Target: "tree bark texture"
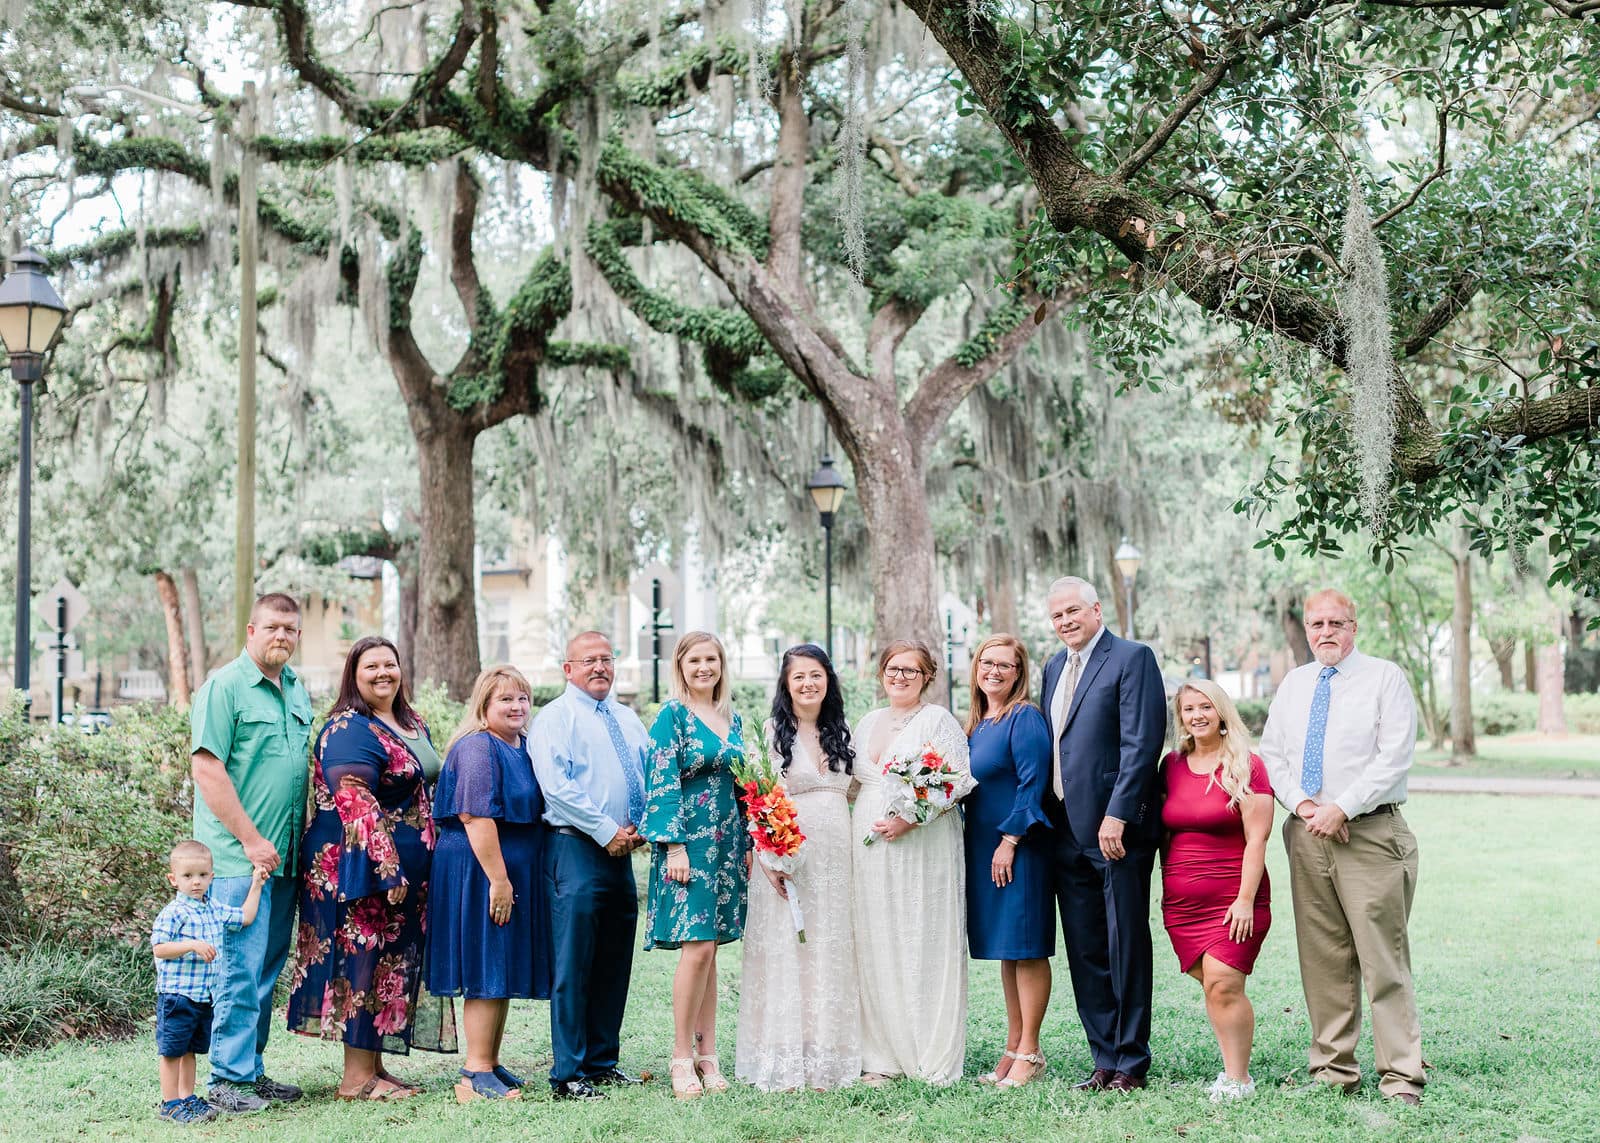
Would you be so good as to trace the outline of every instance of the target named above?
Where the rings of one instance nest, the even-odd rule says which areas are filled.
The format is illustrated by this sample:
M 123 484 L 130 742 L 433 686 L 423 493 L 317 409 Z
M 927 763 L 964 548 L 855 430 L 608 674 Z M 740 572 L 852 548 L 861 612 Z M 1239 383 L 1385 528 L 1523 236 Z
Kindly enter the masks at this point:
M 1297 590 L 1280 590 L 1277 594 L 1279 620 L 1284 633 L 1288 649 L 1296 666 L 1311 662 L 1313 657 L 1303 624 L 1304 594 Z
M 1452 762 L 1462 762 L 1475 756 L 1476 748 L 1471 701 L 1472 580 L 1471 576 L 1472 558 L 1466 530 L 1457 528 L 1454 550 L 1451 555 L 1454 573 L 1454 599 L 1452 617 L 1452 658 L 1450 722 L 1452 749 Z
M 1524 688 L 1527 693 L 1538 694 L 1538 670 L 1537 649 L 1533 640 L 1529 639 L 1524 642 Z
M 403 678 L 415 690 L 417 685 L 416 662 L 417 634 L 420 610 L 419 565 L 417 550 L 414 545 L 406 545 L 391 562 L 399 580 L 398 603 L 398 625 L 396 645 Z
M 896 421 L 858 435 L 848 447 L 856 476 L 861 507 L 870 536 L 869 557 L 874 606 L 874 651 L 898 638 L 921 639 L 937 652 L 943 637 L 937 606 L 938 584 L 935 567 L 933 530 L 927 500 L 922 462 L 905 434 L 903 422 Z
M 1555 736 L 1566 736 L 1567 726 L 1564 711 L 1564 666 L 1562 642 L 1565 632 L 1564 616 L 1558 614 L 1553 625 L 1553 641 L 1538 648 L 1536 655 L 1536 672 L 1538 701 L 1538 714 L 1537 729 L 1539 733 Z
M 197 690 L 206 677 L 208 662 L 204 625 L 203 610 L 197 571 L 192 566 L 181 569 L 180 578 L 183 624 L 187 638 L 188 654 L 188 674 L 191 690 Z
M 177 585 L 172 576 L 164 570 L 156 570 L 154 577 L 166 625 L 168 647 L 167 664 L 168 702 L 181 708 L 189 707 L 191 699 L 187 646 L 184 635 L 180 601 Z
M 1515 689 L 1514 658 L 1516 643 L 1515 637 L 1495 637 L 1490 639 L 1490 648 L 1498 667 L 1502 690 L 1511 691 Z
M 442 426 L 416 434 L 420 478 L 421 534 L 425 539 L 420 548 L 413 684 L 419 686 L 430 681 L 441 683 L 456 700 L 465 700 L 481 666 L 473 580 L 475 535 L 472 458 L 476 434 L 464 426 Z

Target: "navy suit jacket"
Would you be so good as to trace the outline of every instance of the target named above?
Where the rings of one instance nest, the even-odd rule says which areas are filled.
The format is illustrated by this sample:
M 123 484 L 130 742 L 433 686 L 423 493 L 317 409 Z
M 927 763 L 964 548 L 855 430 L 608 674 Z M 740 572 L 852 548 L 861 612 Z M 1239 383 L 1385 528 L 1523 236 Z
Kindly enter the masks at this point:
M 1107 629 L 1084 664 L 1058 743 L 1066 817 L 1076 844 L 1095 849 L 1100 824 L 1107 815 L 1123 820 L 1126 847 L 1156 846 L 1160 833 L 1157 769 L 1167 730 L 1165 688 L 1155 657 L 1149 646 L 1116 637 Z M 1069 652 L 1064 648 L 1046 663 L 1040 704 L 1049 719 L 1056 687 L 1065 669 Z

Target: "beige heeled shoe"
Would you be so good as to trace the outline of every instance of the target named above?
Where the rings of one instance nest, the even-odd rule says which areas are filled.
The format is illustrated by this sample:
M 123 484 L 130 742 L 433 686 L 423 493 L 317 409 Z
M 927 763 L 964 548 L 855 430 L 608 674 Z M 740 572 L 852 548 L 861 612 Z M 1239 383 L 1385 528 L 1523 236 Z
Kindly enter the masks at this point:
M 669 1069 L 674 1097 L 679 1100 L 690 1100 L 700 1098 L 704 1093 L 704 1088 L 696 1073 L 695 1059 L 691 1057 L 670 1059 Z
M 986 1085 L 997 1085 L 1001 1080 L 997 1064 L 996 1068 L 977 1077 L 978 1083 Z M 1007 1048 L 1002 1055 L 1002 1062 L 1006 1059 L 1016 1060 L 1019 1054 Z
M 1016 1088 L 1027 1085 L 1044 1073 L 1047 1067 L 1046 1059 L 1039 1053 L 1015 1053 L 1013 1065 L 1006 1077 L 998 1081 L 996 1086 L 1002 1088 Z M 1019 1065 L 1024 1063 L 1030 1065 L 1029 1073 L 1026 1079 L 1019 1080 L 1014 1078 Z
M 694 1058 L 695 1064 L 695 1073 L 706 1092 L 720 1093 L 729 1090 L 729 1084 L 721 1073 L 718 1058 L 714 1055 L 705 1055 L 697 1053 Z

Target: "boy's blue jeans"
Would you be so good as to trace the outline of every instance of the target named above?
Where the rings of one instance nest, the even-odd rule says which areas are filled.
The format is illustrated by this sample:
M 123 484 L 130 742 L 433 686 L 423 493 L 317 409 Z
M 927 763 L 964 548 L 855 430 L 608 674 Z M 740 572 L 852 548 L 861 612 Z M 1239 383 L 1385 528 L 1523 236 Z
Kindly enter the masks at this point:
M 224 1081 L 247 1086 L 263 1073 L 262 1057 L 272 1021 L 272 996 L 292 943 L 299 878 L 271 876 L 263 886 L 255 923 L 237 931 L 225 931 L 219 958 L 223 976 L 217 991 L 210 1058 L 212 1082 Z M 215 878 L 210 891 L 214 901 L 240 907 L 249 893 L 251 876 Z

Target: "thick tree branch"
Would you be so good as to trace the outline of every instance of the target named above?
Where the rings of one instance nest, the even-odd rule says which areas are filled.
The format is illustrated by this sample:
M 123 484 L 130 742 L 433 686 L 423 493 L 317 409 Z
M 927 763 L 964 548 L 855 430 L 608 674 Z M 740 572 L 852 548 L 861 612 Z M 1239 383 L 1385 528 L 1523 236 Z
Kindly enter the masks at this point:
M 1474 273 L 1460 272 L 1453 278 L 1444 296 L 1421 317 L 1411 332 L 1401 344 L 1402 356 L 1409 358 L 1417 354 L 1460 313 L 1465 310 L 1479 289 L 1480 281 Z
M 1044 321 L 1052 320 L 1064 307 L 1088 295 L 1088 286 L 1081 283 L 1060 290 L 1047 299 L 1033 290 L 1001 307 L 996 316 L 1007 315 L 1006 326 L 982 343 L 976 354 L 972 344 L 962 347 L 924 375 L 904 409 L 911 437 L 924 456 L 931 447 L 951 415 L 976 386 L 991 378 L 1031 341 Z
M 455 182 L 455 200 L 450 232 L 451 252 L 451 280 L 464 311 L 469 330 L 476 333 L 480 326 L 481 286 L 473 249 L 473 230 L 477 214 L 479 187 L 470 167 L 465 161 L 457 164 Z
M 868 358 L 873 379 L 880 384 L 893 388 L 895 384 L 895 356 L 901 342 L 925 312 L 926 306 L 891 297 L 874 315 L 868 334 Z

